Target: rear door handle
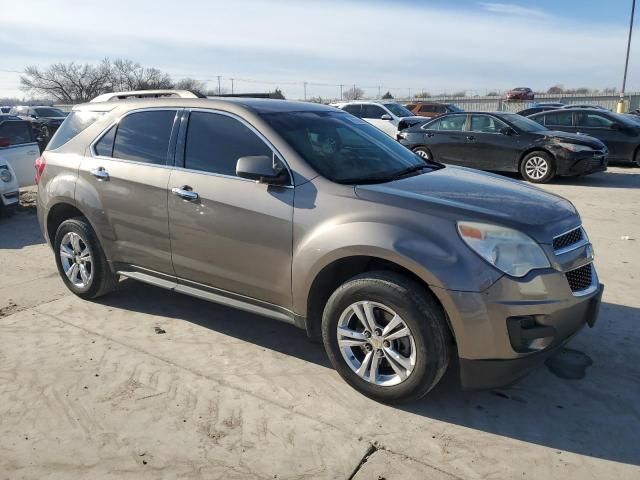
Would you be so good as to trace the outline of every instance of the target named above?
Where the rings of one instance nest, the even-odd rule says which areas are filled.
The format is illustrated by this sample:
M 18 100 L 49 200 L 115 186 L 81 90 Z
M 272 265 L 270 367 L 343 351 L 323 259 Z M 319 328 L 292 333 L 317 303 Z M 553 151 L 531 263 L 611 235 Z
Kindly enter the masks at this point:
M 90 170 L 90 173 L 99 180 L 108 180 L 109 176 L 108 172 L 106 171 L 104 167 L 97 167 L 99 168 L 94 168 Z
M 194 201 L 199 199 L 198 193 L 192 191 L 192 187 L 185 185 L 179 188 L 175 187 L 171 189 L 172 193 L 186 200 L 190 201 Z
M 430 132 L 425 135 L 430 138 L 434 136 L 434 135 L 435 134 Z

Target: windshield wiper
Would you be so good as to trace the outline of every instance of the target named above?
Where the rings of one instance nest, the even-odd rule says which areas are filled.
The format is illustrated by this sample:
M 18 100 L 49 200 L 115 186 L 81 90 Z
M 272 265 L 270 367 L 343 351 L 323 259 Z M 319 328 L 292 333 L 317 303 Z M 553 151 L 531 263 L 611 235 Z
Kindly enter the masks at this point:
M 349 184 L 382 183 L 393 181 L 410 174 L 424 169 L 428 169 L 432 170 L 438 168 L 425 164 L 417 164 L 399 171 L 391 174 L 375 176 L 375 175 L 363 177 L 356 177 L 338 180 L 339 183 Z

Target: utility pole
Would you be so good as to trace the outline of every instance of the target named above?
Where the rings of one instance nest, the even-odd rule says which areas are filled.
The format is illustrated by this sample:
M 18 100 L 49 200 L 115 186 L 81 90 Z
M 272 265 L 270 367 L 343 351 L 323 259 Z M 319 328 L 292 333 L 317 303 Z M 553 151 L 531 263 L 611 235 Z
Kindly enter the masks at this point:
M 381 98 L 381 87 L 379 84 L 378 89 L 378 98 Z
M 343 86 L 345 85 L 341 84 L 339 85 L 340 89 L 340 99 L 342 102 L 343 98 Z
M 411 96 L 411 88 L 408 89 L 409 95 L 409 99 L 410 101 L 412 97 Z
M 306 102 L 307 98 L 307 82 L 305 82 L 307 81 L 303 82 L 304 92 L 304 99 Z
M 230 78 L 231 82 L 231 94 L 234 94 L 234 78 Z
M 218 84 L 218 95 L 221 95 L 221 76 L 219 75 L 217 76 Z
M 631 44 L 633 25 L 634 16 L 635 10 L 635 0 L 632 0 L 632 6 L 630 19 L 630 23 L 627 47 L 623 80 L 621 93 L 620 94 L 620 99 L 618 103 L 617 110 L 620 113 L 624 113 L 625 109 L 624 97 L 625 93 L 627 76 L 629 57 Z

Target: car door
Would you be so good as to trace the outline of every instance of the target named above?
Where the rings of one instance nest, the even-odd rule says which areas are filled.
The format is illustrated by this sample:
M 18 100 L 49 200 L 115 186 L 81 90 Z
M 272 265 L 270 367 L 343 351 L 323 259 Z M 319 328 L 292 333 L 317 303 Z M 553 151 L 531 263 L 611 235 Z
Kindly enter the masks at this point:
M 20 187 L 24 187 L 34 185 L 35 179 L 34 164 L 40 153 L 37 142 L 33 133 L 30 122 L 13 120 L 0 121 L 0 155 L 10 164 L 16 175 Z
M 466 117 L 465 113 L 460 115 L 447 115 L 436 121 L 425 126 L 424 130 L 425 143 L 431 151 L 435 160 L 445 163 L 460 165 L 467 165 L 468 159 L 468 146 L 466 142 L 467 131 L 465 131 Z
M 637 144 L 637 139 L 635 139 L 635 132 L 631 133 L 613 118 L 607 115 L 588 111 L 575 112 L 576 132 L 594 137 L 602 141 L 609 148 L 609 160 L 619 160 L 627 161 L 632 159 L 633 152 Z
M 291 306 L 291 275 L 294 189 L 290 186 L 271 186 L 235 176 L 237 159 L 244 156 L 271 155 L 275 162 L 283 163 L 262 135 L 242 119 L 226 113 L 207 110 L 195 110 L 190 113 L 177 150 L 176 168 L 172 173 L 169 185 L 169 216 L 173 264 L 179 283 L 198 288 L 207 287 L 237 294 L 284 307 Z
M 104 132 L 88 150 L 81 162 L 75 196 L 77 202 L 101 237 L 103 245 L 118 270 L 141 269 L 174 276 L 168 230 L 167 191 L 173 157 L 171 145 L 175 143 L 179 109 L 156 108 L 130 112 Z
M 344 110 L 349 113 L 359 118 L 361 118 L 362 114 L 362 105 L 360 104 L 349 104 L 344 107 Z
M 573 122 L 573 112 L 561 109 L 540 115 L 535 115 L 532 119 L 552 130 L 564 131 L 571 133 L 576 133 L 576 129 Z
M 366 121 L 375 126 L 393 138 L 396 139 L 397 126 L 393 120 L 393 116 L 382 107 L 380 105 L 372 104 L 362 104 L 362 118 Z M 382 119 L 384 115 L 388 115 L 389 119 Z
M 495 116 L 484 114 L 470 114 L 469 132 L 466 138 L 468 147 L 468 157 L 466 165 L 483 170 L 498 171 L 517 171 L 518 160 L 521 149 L 519 136 L 515 134 L 508 135 L 501 132 L 509 126 Z

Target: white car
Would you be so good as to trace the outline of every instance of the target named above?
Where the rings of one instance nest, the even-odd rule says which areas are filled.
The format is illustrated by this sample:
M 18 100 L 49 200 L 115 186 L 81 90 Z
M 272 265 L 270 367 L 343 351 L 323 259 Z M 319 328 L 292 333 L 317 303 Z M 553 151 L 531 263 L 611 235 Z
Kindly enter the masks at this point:
M 35 177 L 34 164 L 40 153 L 39 147 L 32 129 L 31 122 L 19 119 L 15 117 L 0 117 L 0 157 L 4 159 L 12 168 L 13 173 L 17 180 L 19 187 L 23 187 L 30 186 L 35 184 Z
M 16 175 L 9 163 L 0 154 L 0 216 L 4 214 L 11 214 L 17 207 L 19 200 L 19 187 Z
M 403 106 L 395 102 L 354 101 L 349 102 L 338 102 L 330 105 L 346 111 L 362 119 L 375 126 L 396 140 L 398 131 L 418 123 L 425 122 L 428 118 L 416 116 Z

